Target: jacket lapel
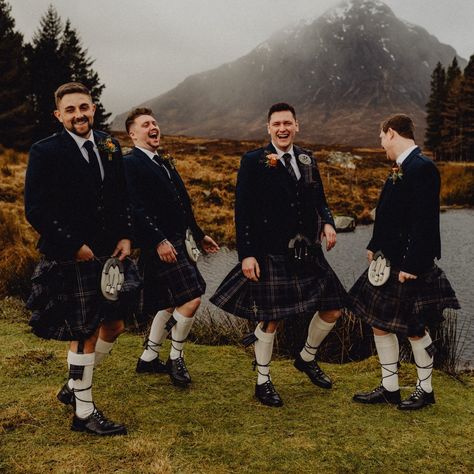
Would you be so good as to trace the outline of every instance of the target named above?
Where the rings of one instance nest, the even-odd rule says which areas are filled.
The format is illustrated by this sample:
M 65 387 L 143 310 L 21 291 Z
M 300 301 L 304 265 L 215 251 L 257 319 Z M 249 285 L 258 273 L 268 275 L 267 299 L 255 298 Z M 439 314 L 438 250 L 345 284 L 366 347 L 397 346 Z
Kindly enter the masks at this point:
M 67 157 L 67 161 L 74 167 L 79 169 L 83 172 L 89 172 L 89 165 L 82 154 L 77 144 L 74 140 L 65 129 L 62 130 L 61 137 Z
M 144 166 L 148 168 L 150 172 L 152 172 L 160 181 L 162 183 L 169 189 L 171 189 L 171 182 L 169 178 L 166 174 L 166 172 L 161 166 L 156 163 L 154 163 L 152 159 L 139 149 L 134 147 L 132 153 L 140 159 Z
M 417 156 L 421 153 L 421 149 L 418 147 L 413 150 L 403 162 L 401 166 L 403 172 L 406 172 L 409 168 L 411 164 L 415 158 Z

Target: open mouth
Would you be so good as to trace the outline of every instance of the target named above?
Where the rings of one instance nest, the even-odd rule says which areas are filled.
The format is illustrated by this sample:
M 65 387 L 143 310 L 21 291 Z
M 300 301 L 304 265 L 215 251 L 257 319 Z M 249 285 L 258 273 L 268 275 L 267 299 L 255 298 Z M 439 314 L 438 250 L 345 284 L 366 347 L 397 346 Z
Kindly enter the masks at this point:
M 283 134 L 277 134 L 277 136 L 278 138 L 283 140 L 289 138 L 289 133 L 285 133 Z
M 153 131 L 148 134 L 149 138 L 156 139 L 160 138 L 159 137 L 159 132 L 157 131 Z

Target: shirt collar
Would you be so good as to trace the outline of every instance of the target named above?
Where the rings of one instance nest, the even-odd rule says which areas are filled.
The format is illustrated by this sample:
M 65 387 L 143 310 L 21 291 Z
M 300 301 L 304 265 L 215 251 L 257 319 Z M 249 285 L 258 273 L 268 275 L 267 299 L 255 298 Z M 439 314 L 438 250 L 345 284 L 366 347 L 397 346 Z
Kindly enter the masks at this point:
M 272 144 L 274 147 L 278 155 L 278 158 L 281 159 L 284 154 L 287 153 L 291 155 L 292 159 L 296 158 L 295 157 L 293 146 L 293 144 L 290 149 L 291 150 L 285 151 L 287 152 L 280 150 L 272 141 Z
M 158 156 L 158 154 L 147 149 L 137 146 L 135 147 L 144 153 L 151 159 L 152 159 L 156 156 Z
M 399 166 L 401 166 L 403 162 L 411 153 L 411 152 L 417 148 L 417 145 L 413 145 L 407 149 L 397 157 L 396 162 Z
M 80 150 L 81 149 L 82 149 L 86 141 L 91 141 L 93 144 L 95 149 L 96 145 L 92 129 L 89 138 L 85 138 L 77 135 L 73 133 L 66 129 L 65 129 L 68 134 L 73 138 Z

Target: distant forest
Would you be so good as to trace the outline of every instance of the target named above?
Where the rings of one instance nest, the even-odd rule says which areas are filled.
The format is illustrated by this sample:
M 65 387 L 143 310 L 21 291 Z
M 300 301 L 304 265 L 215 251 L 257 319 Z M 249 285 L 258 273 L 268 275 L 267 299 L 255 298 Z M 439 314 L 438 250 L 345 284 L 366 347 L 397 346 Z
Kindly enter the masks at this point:
M 473 54 L 463 72 L 459 68 L 456 57 L 446 71 L 439 62 L 431 75 L 431 93 L 427 106 L 427 126 L 425 140 L 426 147 L 432 151 L 437 160 L 454 161 L 474 161 L 474 56 Z

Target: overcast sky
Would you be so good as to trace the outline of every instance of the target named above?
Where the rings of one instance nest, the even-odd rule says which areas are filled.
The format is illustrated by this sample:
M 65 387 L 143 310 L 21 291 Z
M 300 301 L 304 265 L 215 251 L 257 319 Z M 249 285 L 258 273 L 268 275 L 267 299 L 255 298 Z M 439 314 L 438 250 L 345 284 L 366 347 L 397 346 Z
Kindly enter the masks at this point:
M 107 110 L 115 115 L 171 89 L 189 75 L 216 67 L 246 54 L 276 31 L 302 19 L 315 18 L 340 1 L 336 0 L 109 0 L 9 0 L 17 27 L 29 41 L 39 26 L 39 21 L 50 3 L 54 5 L 63 20 L 69 18 L 95 62 L 94 66 L 106 88 L 102 96 L 102 101 Z M 474 0 L 385 0 L 397 16 L 425 28 L 442 42 L 453 46 L 461 56 L 467 59 L 474 53 Z

